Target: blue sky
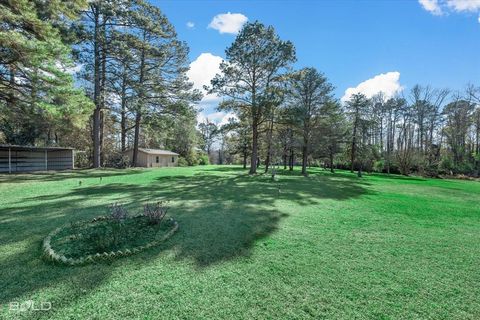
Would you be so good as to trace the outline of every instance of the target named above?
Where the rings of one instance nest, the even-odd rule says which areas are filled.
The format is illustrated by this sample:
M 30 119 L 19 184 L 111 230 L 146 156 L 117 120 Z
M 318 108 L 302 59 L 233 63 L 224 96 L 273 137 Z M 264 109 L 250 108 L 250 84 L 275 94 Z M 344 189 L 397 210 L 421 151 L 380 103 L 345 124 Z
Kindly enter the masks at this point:
M 339 99 L 344 96 L 346 90 L 371 92 L 380 89 L 393 92 L 406 91 L 417 83 L 438 88 L 448 87 L 454 90 L 461 90 L 468 83 L 480 84 L 480 25 L 479 20 L 480 0 L 346 1 L 276 1 L 272 0 L 256 1 L 214 1 L 164 0 L 151 2 L 160 7 L 174 25 L 180 38 L 189 44 L 191 62 L 197 61 L 195 83 L 208 81 L 208 70 L 214 70 L 216 62 L 224 56 L 224 51 L 235 39 L 235 33 L 222 33 L 217 29 L 208 27 L 216 15 L 229 13 L 242 15 L 249 21 L 259 20 L 265 24 L 273 25 L 282 39 L 293 41 L 295 46 L 298 60 L 294 68 L 312 66 L 325 73 L 336 88 L 335 95 Z M 225 114 L 215 112 L 214 108 L 218 101 L 212 96 L 202 103 L 203 116 L 210 115 L 216 121 L 221 121 Z M 225 27 L 242 21 L 242 16 L 228 15 Z M 202 53 L 202 59 L 197 60 Z

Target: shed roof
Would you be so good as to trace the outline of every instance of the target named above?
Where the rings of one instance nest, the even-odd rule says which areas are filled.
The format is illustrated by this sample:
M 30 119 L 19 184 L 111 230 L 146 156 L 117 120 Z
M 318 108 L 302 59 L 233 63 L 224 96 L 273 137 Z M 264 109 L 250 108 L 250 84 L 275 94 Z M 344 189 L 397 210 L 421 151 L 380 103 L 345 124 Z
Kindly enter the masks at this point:
M 69 150 L 73 150 L 73 148 L 59 147 L 38 147 L 34 146 L 16 145 L 4 144 L 0 144 L 0 150 L 22 151 L 56 151 Z
M 143 148 L 139 148 L 139 151 L 145 152 L 145 153 L 149 154 L 162 155 L 166 155 L 177 156 L 180 154 L 167 150 L 157 149 Z

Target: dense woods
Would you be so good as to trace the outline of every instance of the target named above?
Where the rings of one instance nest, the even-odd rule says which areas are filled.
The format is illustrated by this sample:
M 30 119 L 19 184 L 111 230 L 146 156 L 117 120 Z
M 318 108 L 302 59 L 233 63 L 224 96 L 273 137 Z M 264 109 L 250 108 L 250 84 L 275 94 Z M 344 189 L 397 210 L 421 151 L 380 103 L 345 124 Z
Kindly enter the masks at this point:
M 333 96 L 334 86 L 322 72 L 313 68 L 293 69 L 296 58 L 294 43 L 280 38 L 272 26 L 266 26 L 257 21 L 245 24 L 234 41 L 226 50 L 219 73 L 206 90 L 223 98 L 217 109 L 234 112 L 237 117 L 222 127 L 208 120 L 198 124 L 196 103 L 203 97 L 186 76 L 189 64 L 188 46 L 178 38 L 174 27 L 160 9 L 143 0 L 73 0 L 63 1 L 19 0 L 0 2 L 0 143 L 45 146 L 68 146 L 77 149 L 77 166 L 94 167 L 112 166 L 117 167 L 136 166 L 138 147 L 162 148 L 172 150 L 181 154 L 180 165 L 191 165 L 211 163 L 228 164 L 233 163 L 242 164 L 252 175 L 261 169 L 267 172 L 276 166 L 293 169 L 293 165 L 301 165 L 303 174 L 308 175 L 308 166 L 322 166 L 332 171 L 338 168 L 359 172 L 378 172 L 427 175 L 462 174 L 476 176 L 480 175 L 480 87 L 470 84 L 461 93 L 421 84 L 405 90 L 397 96 L 390 97 L 381 92 L 371 97 L 356 92 L 343 102 Z M 133 159 L 126 159 L 121 152 L 133 147 Z

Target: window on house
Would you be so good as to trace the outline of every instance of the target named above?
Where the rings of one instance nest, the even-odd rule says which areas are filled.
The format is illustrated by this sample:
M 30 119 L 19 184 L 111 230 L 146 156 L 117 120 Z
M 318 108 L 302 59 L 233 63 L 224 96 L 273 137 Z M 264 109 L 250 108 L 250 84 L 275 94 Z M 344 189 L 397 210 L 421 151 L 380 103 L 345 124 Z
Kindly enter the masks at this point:
M 173 157 L 172 156 L 171 162 L 174 163 L 175 162 L 175 158 Z
M 156 163 L 159 163 L 159 156 L 156 156 Z

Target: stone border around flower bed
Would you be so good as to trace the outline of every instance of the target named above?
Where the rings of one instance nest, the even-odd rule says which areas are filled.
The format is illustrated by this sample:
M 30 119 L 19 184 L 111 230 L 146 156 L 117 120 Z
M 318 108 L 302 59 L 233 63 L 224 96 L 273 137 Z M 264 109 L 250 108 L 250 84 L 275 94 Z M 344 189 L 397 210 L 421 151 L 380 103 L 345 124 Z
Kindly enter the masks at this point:
M 44 239 L 42 247 L 44 257 L 50 261 L 52 261 L 71 266 L 80 265 L 102 261 L 106 261 L 139 253 L 145 250 L 158 245 L 162 243 L 172 236 L 177 231 L 179 226 L 177 222 L 172 218 L 173 226 L 162 238 L 150 242 L 142 246 L 134 247 L 135 248 L 108 252 L 97 253 L 93 255 L 87 255 L 76 259 L 68 258 L 64 255 L 61 255 L 55 252 L 51 246 L 51 238 L 67 227 L 71 224 L 67 224 L 55 229 L 47 235 Z M 94 219 L 90 222 L 100 221 L 106 218 L 102 216 Z

